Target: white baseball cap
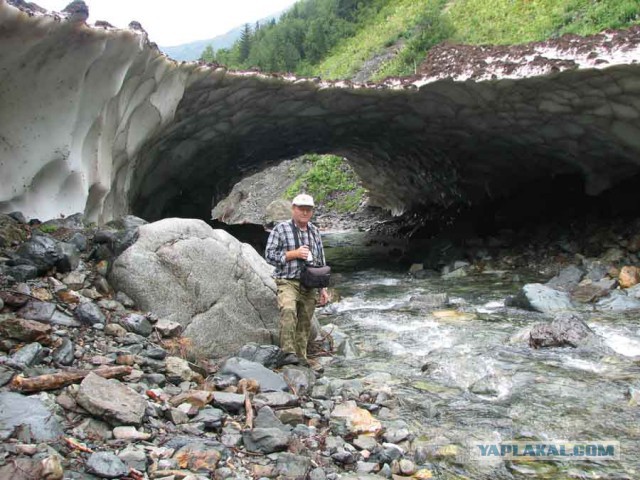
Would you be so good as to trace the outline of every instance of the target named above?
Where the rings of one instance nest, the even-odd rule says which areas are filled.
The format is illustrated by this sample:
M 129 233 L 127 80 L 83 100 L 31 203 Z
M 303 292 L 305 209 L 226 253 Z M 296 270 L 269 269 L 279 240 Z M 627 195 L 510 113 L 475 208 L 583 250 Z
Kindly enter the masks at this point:
M 294 199 L 293 198 L 292 205 L 299 206 L 306 206 L 315 207 L 314 201 L 312 197 L 310 195 L 306 194 L 299 194 Z

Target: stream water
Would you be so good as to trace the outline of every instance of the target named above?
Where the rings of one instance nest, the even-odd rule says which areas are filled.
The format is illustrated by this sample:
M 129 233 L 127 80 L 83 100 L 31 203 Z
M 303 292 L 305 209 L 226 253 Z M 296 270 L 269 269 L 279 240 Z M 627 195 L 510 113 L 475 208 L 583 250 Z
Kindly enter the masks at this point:
M 640 388 L 640 325 L 637 315 L 605 314 L 581 311 L 581 316 L 598 335 L 598 343 L 587 348 L 555 348 L 534 350 L 528 346 L 526 333 L 531 324 L 545 320 L 540 314 L 504 307 L 505 296 L 516 292 L 525 283 L 548 280 L 531 271 L 490 272 L 446 281 L 440 278 L 415 279 L 407 275 L 408 267 L 391 263 L 383 249 L 367 246 L 362 233 L 336 234 L 324 236 L 328 260 L 338 273 L 336 287 L 342 297 L 320 315 L 321 324 L 333 323 L 350 335 L 360 353 L 357 357 L 327 368 L 326 375 L 338 378 L 359 378 L 375 372 L 391 374 L 390 386 L 399 400 L 397 412 L 409 425 L 417 440 L 431 446 L 428 465 L 436 478 L 494 478 L 498 479 L 543 478 L 640 478 L 640 406 L 630 402 L 629 391 Z M 498 457 L 480 462 L 469 457 L 473 442 L 494 443 L 505 441 L 540 443 L 560 440 L 599 443 L 606 441 L 620 441 L 620 459 L 506 461 Z M 451 305 L 438 309 L 423 308 L 410 300 L 412 296 L 440 292 L 448 293 Z

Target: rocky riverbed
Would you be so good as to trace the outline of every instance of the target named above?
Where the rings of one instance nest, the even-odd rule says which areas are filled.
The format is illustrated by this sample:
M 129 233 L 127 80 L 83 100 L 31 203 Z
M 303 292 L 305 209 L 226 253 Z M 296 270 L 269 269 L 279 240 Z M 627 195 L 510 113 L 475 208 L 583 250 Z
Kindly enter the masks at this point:
M 510 287 L 494 282 L 493 293 L 503 299 L 484 308 L 510 310 L 514 322 L 527 324 L 506 343 L 519 343 L 523 352 L 575 350 L 615 356 L 617 351 L 590 322 L 594 312 L 632 314 L 640 308 L 639 269 L 640 238 L 635 224 L 622 222 L 595 228 L 581 237 L 513 244 L 506 233 L 469 244 L 455 261 L 417 263 L 399 274 L 390 274 L 365 288 L 357 276 L 343 287 L 345 298 L 319 312 L 323 326 L 312 343 L 319 369 L 280 365 L 282 353 L 273 345 L 247 344 L 222 356 L 203 355 L 178 322 L 141 308 L 124 292 L 113 289 L 109 270 L 126 249 L 145 242 L 155 225 L 128 216 L 107 227 L 85 226 L 81 215 L 31 225 L 19 214 L 0 216 L 2 251 L 0 286 L 0 442 L 0 478 L 24 479 L 169 478 L 445 478 L 459 468 L 472 478 L 528 478 L 527 468 L 517 464 L 483 471 L 459 467 L 456 459 L 463 445 L 455 438 L 458 429 L 478 421 L 473 403 L 461 423 L 442 431 L 438 418 L 452 418 L 449 409 L 467 397 L 501 403 L 504 379 L 496 374 L 474 379 L 491 365 L 474 362 L 450 365 L 445 348 L 437 348 L 438 323 L 425 330 L 417 318 L 433 319 L 448 328 L 453 322 L 473 331 L 472 314 L 459 297 L 466 283 L 477 277 L 503 279 Z M 368 332 L 377 315 L 358 294 L 379 291 L 385 285 L 393 295 L 394 317 L 384 321 L 414 338 L 406 347 L 394 340 L 382 359 L 377 357 L 374 337 L 358 338 L 358 346 L 345 333 L 362 323 Z M 404 383 L 397 384 L 398 366 L 426 377 L 418 384 L 422 402 L 438 399 L 429 407 L 444 413 L 429 416 Z M 421 344 L 423 334 L 435 344 L 410 355 L 408 366 L 396 362 L 397 350 Z M 626 382 L 626 409 L 637 409 L 639 389 Z M 442 281 L 449 291 L 434 292 L 426 288 L 432 278 Z M 486 319 L 479 328 L 498 334 L 504 328 Z M 363 312 L 345 323 L 344 311 Z M 616 478 L 630 478 L 628 462 Z M 340 257 L 340 251 L 329 246 L 328 257 Z M 445 436 L 451 447 L 438 446 Z M 357 365 L 382 366 L 367 370 Z M 404 287 L 414 293 L 404 298 Z M 383 343 L 393 339 L 383 332 Z

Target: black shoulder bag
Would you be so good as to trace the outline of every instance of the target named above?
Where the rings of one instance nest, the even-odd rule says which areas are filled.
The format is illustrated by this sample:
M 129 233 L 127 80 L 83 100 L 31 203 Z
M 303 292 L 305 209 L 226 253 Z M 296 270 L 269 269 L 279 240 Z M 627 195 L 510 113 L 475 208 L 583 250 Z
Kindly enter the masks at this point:
M 329 286 L 330 281 L 331 269 L 328 265 L 322 266 L 316 266 L 310 265 L 305 262 L 303 265 L 300 277 L 300 281 L 302 285 L 308 288 L 325 288 Z M 296 249 L 300 248 L 299 230 L 292 220 L 293 235 Z M 308 229 L 310 242 L 316 241 L 310 226 Z M 308 245 L 311 251 L 312 245 Z

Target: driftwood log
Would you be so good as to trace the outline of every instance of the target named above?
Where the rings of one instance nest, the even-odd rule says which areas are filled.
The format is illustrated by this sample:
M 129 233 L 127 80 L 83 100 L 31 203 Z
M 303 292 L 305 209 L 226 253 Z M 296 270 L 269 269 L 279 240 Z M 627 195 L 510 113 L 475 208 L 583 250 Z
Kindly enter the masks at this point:
M 26 378 L 21 375 L 16 376 L 11 382 L 10 386 L 12 390 L 24 392 L 33 392 L 58 389 L 71 384 L 81 382 L 89 373 L 93 373 L 107 379 L 120 377 L 128 375 L 132 373 L 132 367 L 128 366 L 116 366 L 112 367 L 104 367 L 92 370 L 69 370 L 61 372 Z

